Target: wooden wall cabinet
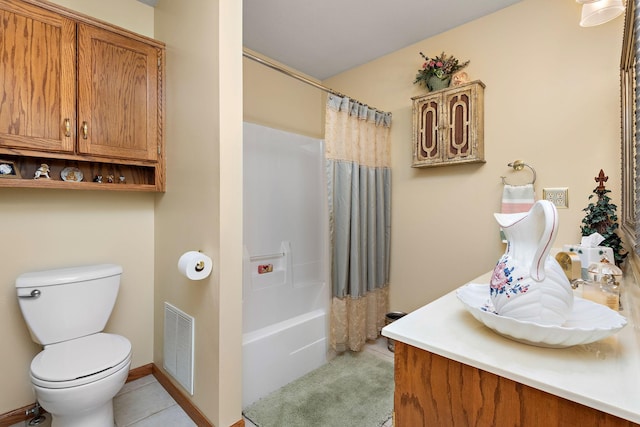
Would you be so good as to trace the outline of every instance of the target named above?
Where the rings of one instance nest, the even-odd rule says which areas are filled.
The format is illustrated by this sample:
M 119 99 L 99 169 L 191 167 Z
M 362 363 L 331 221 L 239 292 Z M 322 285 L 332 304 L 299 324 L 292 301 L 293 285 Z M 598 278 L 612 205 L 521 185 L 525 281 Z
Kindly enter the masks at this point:
M 56 5 L 35 0 L 0 0 L 0 160 L 13 161 L 23 179 L 0 179 L 0 187 L 61 188 L 142 191 L 165 191 L 165 169 L 163 135 L 163 106 L 164 44 L 74 12 Z M 85 175 L 82 182 L 61 181 L 60 172 L 64 167 L 77 167 Z M 51 167 L 51 180 L 33 180 L 34 173 L 43 162 Z M 107 175 L 124 176 L 127 184 L 106 184 Z M 96 175 L 103 175 L 105 184 L 91 182 Z
M 426 95 L 412 98 L 413 104 L 413 167 L 427 167 L 484 162 L 484 91 L 485 85 L 480 81 L 475 81 L 470 83 L 433 92 Z

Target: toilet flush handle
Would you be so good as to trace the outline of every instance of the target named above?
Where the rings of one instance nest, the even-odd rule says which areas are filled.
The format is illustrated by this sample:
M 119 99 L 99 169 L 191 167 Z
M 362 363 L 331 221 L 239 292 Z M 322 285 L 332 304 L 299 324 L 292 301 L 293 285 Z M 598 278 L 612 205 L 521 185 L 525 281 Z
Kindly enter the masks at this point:
M 26 295 L 19 295 L 19 298 L 37 298 L 41 295 L 41 291 L 34 289 L 30 294 Z

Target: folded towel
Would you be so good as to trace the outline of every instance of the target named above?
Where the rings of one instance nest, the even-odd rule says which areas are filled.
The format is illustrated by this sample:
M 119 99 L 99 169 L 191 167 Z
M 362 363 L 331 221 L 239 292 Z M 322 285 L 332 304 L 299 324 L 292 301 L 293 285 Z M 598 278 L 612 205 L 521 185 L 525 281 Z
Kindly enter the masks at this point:
M 505 184 L 504 186 L 502 200 L 502 206 L 501 213 L 513 213 L 528 212 L 535 202 L 535 193 L 533 184 L 529 184 L 517 186 Z
M 518 186 L 506 184 L 505 183 L 503 191 L 501 213 L 515 213 L 528 212 L 535 202 L 535 192 L 533 184 L 520 185 Z M 506 238 L 501 228 L 500 230 L 500 236 L 502 241 L 506 244 Z

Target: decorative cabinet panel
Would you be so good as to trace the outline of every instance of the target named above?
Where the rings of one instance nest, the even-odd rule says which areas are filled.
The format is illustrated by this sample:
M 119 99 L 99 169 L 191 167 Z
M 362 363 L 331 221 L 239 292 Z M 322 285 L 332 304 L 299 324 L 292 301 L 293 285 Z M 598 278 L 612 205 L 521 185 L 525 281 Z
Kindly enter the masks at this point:
M 1 1 L 0 9 L 0 147 L 28 148 L 45 151 L 74 152 L 73 126 L 75 122 L 76 38 L 75 22 L 57 14 L 19 1 Z
M 0 160 L 13 163 L 21 179 L 0 179 L 0 187 L 13 187 L 153 191 L 165 191 L 165 167 L 162 124 L 163 106 L 164 44 L 154 40 L 88 17 L 57 5 L 36 0 L 0 0 L 0 146 Z M 80 182 L 62 181 L 61 171 L 70 167 L 81 170 L 84 179 Z M 36 171 L 43 163 L 49 166 L 51 179 L 32 179 Z M 103 183 L 92 182 L 97 175 L 104 177 Z
M 156 160 L 158 156 L 158 120 L 157 97 L 159 53 L 155 47 L 112 32 L 91 26 L 80 24 L 78 30 L 78 121 L 79 128 L 78 153 L 89 154 L 118 158 L 146 160 Z
M 484 157 L 483 127 L 484 123 L 483 106 L 484 98 L 484 84 L 480 81 L 475 81 L 467 84 L 438 91 L 432 92 L 426 95 L 412 98 L 413 104 L 413 167 L 429 167 L 468 163 L 485 162 Z

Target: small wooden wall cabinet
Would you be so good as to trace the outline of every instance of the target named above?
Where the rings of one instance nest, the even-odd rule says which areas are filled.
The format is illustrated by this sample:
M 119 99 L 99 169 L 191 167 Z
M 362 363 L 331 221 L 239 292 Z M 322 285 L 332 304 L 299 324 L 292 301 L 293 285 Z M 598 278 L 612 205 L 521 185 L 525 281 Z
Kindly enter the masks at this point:
M 163 43 L 77 13 L 49 2 L 34 0 L 0 0 L 0 120 L 0 159 L 14 164 L 20 179 L 0 179 L 0 187 L 47 188 L 90 190 L 165 191 L 165 149 L 163 140 L 164 70 L 165 47 Z M 84 178 L 79 182 L 62 181 L 60 172 L 67 167 L 79 168 Z M 44 163 L 50 167 L 50 179 L 34 179 L 34 172 Z M 103 183 L 92 182 L 97 175 L 103 175 Z M 114 184 L 107 183 L 110 176 L 114 176 Z
M 413 104 L 413 167 L 427 167 L 484 162 L 484 111 L 483 106 L 485 85 L 480 81 L 475 81 L 470 83 L 433 92 L 426 95 L 412 98 Z

